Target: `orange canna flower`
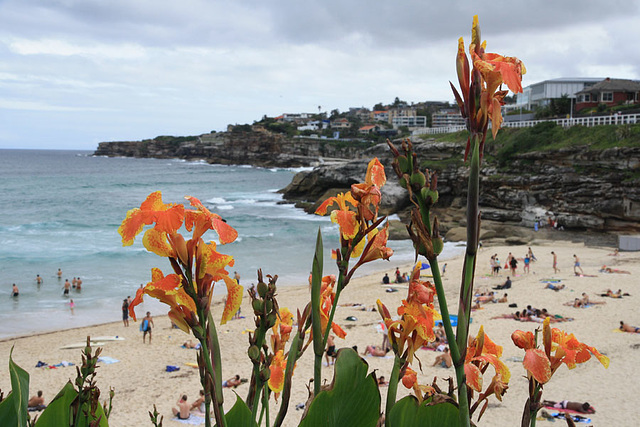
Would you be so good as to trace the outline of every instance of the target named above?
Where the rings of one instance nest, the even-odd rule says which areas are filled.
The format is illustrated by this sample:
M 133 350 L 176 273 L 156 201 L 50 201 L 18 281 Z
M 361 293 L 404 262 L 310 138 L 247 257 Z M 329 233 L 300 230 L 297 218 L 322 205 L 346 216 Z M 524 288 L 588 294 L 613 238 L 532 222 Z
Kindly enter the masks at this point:
M 464 369 L 466 378 L 467 385 L 472 389 L 478 392 L 482 392 L 483 374 L 489 365 L 493 366 L 495 373 L 491 383 L 488 389 L 495 394 L 498 400 L 502 400 L 502 396 L 506 390 L 510 379 L 510 372 L 506 365 L 499 359 L 502 354 L 502 347 L 494 343 L 484 332 L 482 325 L 475 339 L 471 339 L 466 352 Z
M 434 341 L 436 336 L 433 331 L 435 320 L 442 318 L 433 306 L 433 295 L 435 289 L 432 283 L 419 281 L 419 274 L 422 263 L 417 263 L 414 269 L 409 287 L 407 299 L 402 301 L 402 305 L 397 309 L 397 313 L 401 316 L 399 320 L 393 320 L 387 308 L 379 300 L 377 301 L 378 309 L 386 325 L 388 332 L 389 341 L 394 344 L 394 352 L 411 363 L 415 353 L 424 343 Z
M 279 350 L 284 350 L 285 343 L 288 341 L 293 328 L 293 314 L 285 307 L 279 309 L 279 316 L 277 317 L 275 325 L 271 328 L 273 333 L 271 337 L 272 348 L 275 354 Z
M 389 234 L 388 228 L 390 227 L 388 221 L 382 229 L 374 229 L 367 237 L 367 244 L 365 247 L 365 239 L 363 239 L 353 252 L 354 257 L 360 256 L 361 253 L 367 249 L 358 262 L 359 265 L 379 259 L 388 260 L 393 254 L 393 249 L 386 247 Z
M 189 196 L 184 197 L 190 201 L 191 206 L 196 207 L 195 211 L 191 210 L 187 210 L 184 217 L 186 229 L 190 232 L 194 229 L 193 234 L 193 239 L 197 240 L 208 230 L 213 230 L 217 232 L 221 244 L 226 244 L 235 241 L 238 235 L 236 230 L 225 222 L 220 216 L 211 212 L 201 203 L 199 199 Z
M 154 228 L 159 232 L 164 233 L 173 233 L 182 226 L 184 215 L 184 205 L 167 204 L 163 203 L 160 190 L 150 194 L 140 207 L 129 210 L 126 217 L 118 229 L 119 233 L 122 237 L 123 246 L 127 246 L 132 245 L 136 237 L 143 229 L 145 225 L 156 224 Z
M 351 240 L 356 236 L 359 230 L 359 225 L 357 219 L 357 214 L 355 211 L 351 211 L 347 203 L 354 207 L 358 207 L 358 202 L 352 197 L 351 192 L 339 193 L 336 197 L 331 197 L 324 201 L 317 209 L 315 213 L 322 216 L 326 215 L 328 207 L 329 207 L 336 203 L 340 209 L 333 210 L 330 215 L 331 221 L 339 225 L 342 237 L 346 240 Z
M 516 346 L 525 350 L 523 365 L 530 375 L 534 377 L 541 384 L 548 382 L 555 371 L 564 363 L 570 369 L 575 368 L 578 363 L 583 363 L 589 360 L 593 354 L 606 369 L 610 364 L 609 358 L 601 354 L 594 348 L 578 341 L 573 334 L 569 334 L 559 329 L 550 327 L 550 319 L 548 316 L 543 323 L 543 344 L 544 350 L 536 348 L 534 333 L 516 330 L 512 335 L 512 340 Z
M 278 350 L 274 356 L 269 367 L 270 371 L 270 376 L 268 381 L 268 385 L 271 390 L 275 393 L 276 401 L 280 393 L 283 390 L 284 384 L 286 365 L 287 362 L 283 354 L 283 350 Z
M 504 103 L 503 99 L 509 91 L 500 90 L 503 83 L 516 94 L 522 92 L 522 76 L 527 72 L 523 62 L 514 57 L 508 57 L 493 53 L 485 53 L 486 42 L 481 42 L 477 15 L 473 18 L 471 43 L 469 49 L 474 69 L 470 70 L 469 60 L 465 52 L 463 38 L 459 38 L 456 65 L 460 92 L 451 84 L 454 95 L 463 117 L 468 119 L 468 128 L 471 134 L 482 135 L 480 143 L 480 155 L 482 156 L 488 121 L 492 121 L 492 133 L 494 140 L 502 122 L 501 107 Z M 465 152 L 466 160 L 470 147 L 470 140 L 469 138 Z
M 365 220 L 370 221 L 374 220 L 377 216 L 378 212 L 378 206 L 381 200 L 381 194 L 380 189 L 386 182 L 386 176 L 382 165 L 376 157 L 369 162 L 365 179 L 365 183 L 355 184 L 351 185 L 351 193 L 354 199 L 360 203 L 363 210 L 363 216 Z
M 323 337 L 325 335 L 329 320 L 329 315 L 335 299 L 335 293 L 334 288 L 336 281 L 335 275 L 333 275 L 322 277 L 320 305 L 320 317 Z M 332 321 L 331 327 L 332 331 L 340 338 L 346 338 L 346 333 L 339 325 Z
M 134 307 L 141 303 L 143 294 L 146 294 L 158 299 L 163 303 L 171 307 L 170 317 L 177 320 L 176 324 L 188 333 L 189 330 L 188 325 L 194 323 L 196 307 L 194 301 L 189 297 L 181 286 L 182 280 L 181 276 L 174 274 L 164 275 L 160 269 L 152 268 L 152 281 L 148 283 L 144 288 L 138 290 L 134 299 L 129 306 L 129 312 L 134 321 L 137 320 L 135 314 Z
M 417 382 L 417 374 L 414 370 L 407 366 L 405 374 L 402 378 L 402 383 L 406 388 L 411 389 Z

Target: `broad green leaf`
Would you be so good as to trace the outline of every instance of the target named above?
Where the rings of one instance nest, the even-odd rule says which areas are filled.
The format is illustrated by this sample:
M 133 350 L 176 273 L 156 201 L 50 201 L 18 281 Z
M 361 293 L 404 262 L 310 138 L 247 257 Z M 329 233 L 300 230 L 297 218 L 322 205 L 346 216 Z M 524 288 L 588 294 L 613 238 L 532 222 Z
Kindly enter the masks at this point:
M 336 361 L 333 382 L 329 389 L 319 393 L 312 402 L 305 417 L 299 427 L 351 426 L 368 427 L 375 427 L 379 418 L 381 398 L 376 381 L 372 374 L 367 375 L 368 365 L 355 351 L 349 348 L 340 350 Z
M 11 426 L 26 427 L 28 419 L 27 405 L 29 396 L 29 374 L 15 363 L 12 358 L 13 347 L 12 347 L 9 360 L 9 368 L 12 390 L 5 400 L 0 403 L 0 425 L 5 426 Z
M 67 426 L 70 424 L 70 406 L 76 397 L 77 396 L 77 392 L 71 382 L 69 380 L 38 418 L 36 423 L 36 427 L 55 427 L 56 425 Z
M 225 415 L 226 422 L 228 426 L 233 427 L 257 427 L 256 421 L 252 418 L 252 414 L 245 402 L 238 396 L 236 394 L 236 401 L 234 405 Z
M 426 401 L 419 405 L 417 399 L 412 396 L 408 396 L 395 403 L 388 417 L 388 422 L 390 427 L 456 427 L 459 425 L 458 408 L 451 403 L 445 402 L 436 404 L 432 404 Z
M 314 354 L 322 354 L 324 351 L 323 340 L 320 317 L 320 298 L 323 267 L 323 247 L 321 231 L 318 228 L 318 232 L 315 251 L 312 266 L 311 312 L 314 350 Z
M 70 424 L 71 414 L 71 405 L 76 398 L 78 393 L 71 382 L 69 380 L 39 417 L 36 423 L 36 427 L 48 427 L 65 426 Z M 84 413 L 90 413 L 90 405 L 86 402 L 80 413 L 79 427 L 86 427 L 95 420 L 100 419 L 99 427 L 108 427 L 108 421 L 101 405 L 98 405 L 95 412 L 95 417 L 84 417 Z

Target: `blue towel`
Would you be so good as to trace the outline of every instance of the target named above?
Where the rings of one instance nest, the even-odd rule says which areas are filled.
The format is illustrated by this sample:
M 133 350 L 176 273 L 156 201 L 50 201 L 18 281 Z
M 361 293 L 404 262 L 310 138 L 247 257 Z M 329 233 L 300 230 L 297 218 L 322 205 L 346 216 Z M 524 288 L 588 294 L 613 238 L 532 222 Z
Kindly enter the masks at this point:
M 450 319 L 452 327 L 453 326 L 457 326 L 458 316 L 456 315 L 450 315 Z M 437 320 L 436 322 L 435 320 L 435 325 L 438 326 L 442 325 L 442 320 Z M 472 323 L 473 318 L 470 318 L 470 322 L 468 323 Z
M 166 372 L 171 372 L 180 370 L 180 368 L 176 366 L 171 365 L 167 365 L 166 368 Z

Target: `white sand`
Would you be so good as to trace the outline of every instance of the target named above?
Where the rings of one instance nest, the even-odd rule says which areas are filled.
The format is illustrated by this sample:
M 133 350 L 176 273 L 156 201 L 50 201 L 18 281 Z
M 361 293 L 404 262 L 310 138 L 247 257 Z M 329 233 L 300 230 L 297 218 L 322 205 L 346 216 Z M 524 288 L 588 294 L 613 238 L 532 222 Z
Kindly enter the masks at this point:
M 640 295 L 636 282 L 640 272 L 640 253 L 623 253 L 618 257 L 607 256 L 611 249 L 586 247 L 581 244 L 553 241 L 531 245 L 539 261 L 532 263 L 531 274 L 522 276 L 522 261 L 509 293 L 509 302 L 518 304 L 517 310 L 505 304 L 489 304 L 473 314 L 471 333 L 475 334 L 482 323 L 491 339 L 504 347 L 503 358 L 513 373 L 509 389 L 502 403 L 493 398 L 480 426 L 519 426 L 528 386 L 521 363 L 509 359 L 523 356 L 523 352 L 512 344 L 510 334 L 517 329 L 533 331 L 538 324 L 504 319 L 489 320 L 494 316 L 520 310 L 529 304 L 576 320 L 553 325 L 575 334 L 579 340 L 597 348 L 611 358 L 611 366 L 606 371 L 595 358 L 571 371 L 563 365 L 545 387 L 543 399 L 588 401 L 598 410 L 592 417 L 593 425 L 634 426 L 640 410 L 637 400 L 640 388 L 635 369 L 639 360 L 640 334 L 614 332 L 621 320 L 640 327 L 640 312 L 637 308 Z M 0 373 L 0 388 L 6 393 L 11 389 L 7 367 L 9 351 L 15 345 L 13 359 L 31 374 L 30 391 L 43 390 L 48 403 L 67 380 L 75 378 L 75 369 L 70 367 L 53 370 L 34 368 L 39 360 L 52 364 L 65 360 L 79 364 L 80 350 L 59 350 L 61 346 L 83 340 L 89 334 L 96 336 L 117 335 L 125 337 L 126 341 L 106 343 L 102 354 L 121 361 L 113 364 L 101 364 L 97 380 L 103 396 L 107 396 L 109 387 L 115 388 L 114 410 L 110 419 L 111 426 L 134 426 L 150 425 L 147 413 L 155 403 L 165 417 L 164 426 L 181 425 L 171 420 L 171 408 L 184 392 L 192 402 L 200 388 L 197 370 L 186 366 L 185 362 L 195 362 L 196 352 L 179 347 L 189 336 L 171 327 L 167 317 L 154 312 L 156 325 L 152 344 L 143 345 L 137 322 L 124 329 L 122 322 L 0 341 L 0 358 L 4 367 Z M 246 354 L 248 336 L 241 332 L 254 326 L 251 318 L 232 321 L 218 329 L 223 353 L 223 375 L 225 379 L 237 374 L 249 378 L 251 365 Z M 361 353 L 367 344 L 380 344 L 382 337 L 373 326 L 380 321 L 378 313 L 361 311 L 357 308 L 339 307 L 335 320 L 348 332 L 346 340 L 336 340 L 337 348 L 357 345 Z M 371 307 L 378 297 L 394 312 L 407 290 L 386 294 L 380 283 L 381 273 L 373 276 L 355 279 L 342 293 L 340 303 L 361 302 Z M 294 408 L 307 399 L 307 380 L 313 376 L 313 354 L 311 346 L 298 363 L 286 426 L 296 426 L 302 413 Z M 486 247 L 480 252 L 477 266 L 476 289 L 487 288 L 503 283 L 507 275 L 505 271 L 498 277 L 488 276 L 490 254 L 497 253 L 503 262 L 510 251 L 518 258 L 524 257 L 527 247 Z M 461 272 L 461 258 L 449 260 L 444 281 L 451 313 L 457 313 L 457 301 Z M 429 384 L 434 377 L 443 378 L 454 375 L 454 370 L 430 367 L 438 353 L 420 350 L 418 356 L 424 365 L 418 380 Z M 296 288 L 279 288 L 279 306 L 302 310 L 308 299 L 307 286 Z M 593 300 L 605 300 L 606 304 L 583 309 L 563 306 L 585 291 Z M 388 378 L 392 367 L 392 358 L 366 357 L 369 367 Z M 248 387 L 245 383 L 235 390 L 224 389 L 225 409 L 229 409 L 235 401 L 234 391 L 245 399 Z M 545 289 L 540 278 L 560 278 L 567 288 L 558 292 Z M 572 256 L 575 252 L 580 257 L 584 272 L 598 277 L 574 277 Z M 597 296 L 608 288 L 629 292 L 632 296 L 621 299 L 604 298 Z M 630 271 L 631 275 L 598 273 L 603 264 Z M 553 275 L 551 249 L 558 254 L 560 273 Z M 379 269 L 391 273 L 397 268 L 393 261 L 389 263 L 378 262 Z M 323 368 L 323 377 L 331 381 L 333 367 Z M 167 365 L 180 365 L 180 371 L 169 373 L 164 371 Z M 242 314 L 250 313 L 248 298 L 244 298 Z M 221 305 L 216 305 L 214 318 L 220 319 Z M 278 405 L 273 402 L 271 410 L 273 421 Z M 400 384 L 398 398 L 408 392 Z M 326 266 L 325 274 L 335 273 L 335 268 Z M 359 319 L 354 322 L 342 320 L 351 315 Z M 381 388 L 383 407 L 387 388 Z M 410 266 L 400 266 L 402 271 L 410 271 Z

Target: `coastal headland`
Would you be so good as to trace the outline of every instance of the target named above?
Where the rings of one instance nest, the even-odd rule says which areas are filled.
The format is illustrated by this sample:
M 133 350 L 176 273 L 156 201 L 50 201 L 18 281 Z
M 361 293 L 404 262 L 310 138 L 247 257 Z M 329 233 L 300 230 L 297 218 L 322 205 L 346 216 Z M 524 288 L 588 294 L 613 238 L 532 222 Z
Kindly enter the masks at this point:
M 612 238 L 605 233 L 636 233 L 640 231 L 640 126 L 606 126 L 578 129 L 563 129 L 555 125 L 543 123 L 531 129 L 504 129 L 495 141 L 487 141 L 481 176 L 481 195 L 480 202 L 483 224 L 482 240 L 496 239 L 505 243 L 524 243 L 533 239 L 536 226 L 538 230 L 558 229 L 568 231 L 596 233 L 607 242 Z M 251 132 L 222 132 L 190 137 L 162 137 L 141 141 L 101 142 L 94 155 L 189 159 L 221 164 L 244 164 L 262 167 L 289 167 L 314 166 L 313 170 L 300 171 L 282 192 L 285 200 L 311 211 L 325 198 L 349 189 L 351 184 L 361 181 L 369 158 L 378 157 L 385 166 L 390 179 L 383 189 L 382 209 L 385 214 L 396 213 L 406 219 L 409 200 L 393 175 L 389 151 L 387 145 L 314 138 L 296 138 L 259 129 Z M 435 208 L 446 240 L 455 241 L 464 238 L 467 167 L 463 161 L 466 138 L 462 133 L 433 139 L 414 139 L 413 143 L 422 163 L 420 167 L 438 171 L 439 200 Z M 406 238 L 401 227 L 393 233 L 395 238 Z

